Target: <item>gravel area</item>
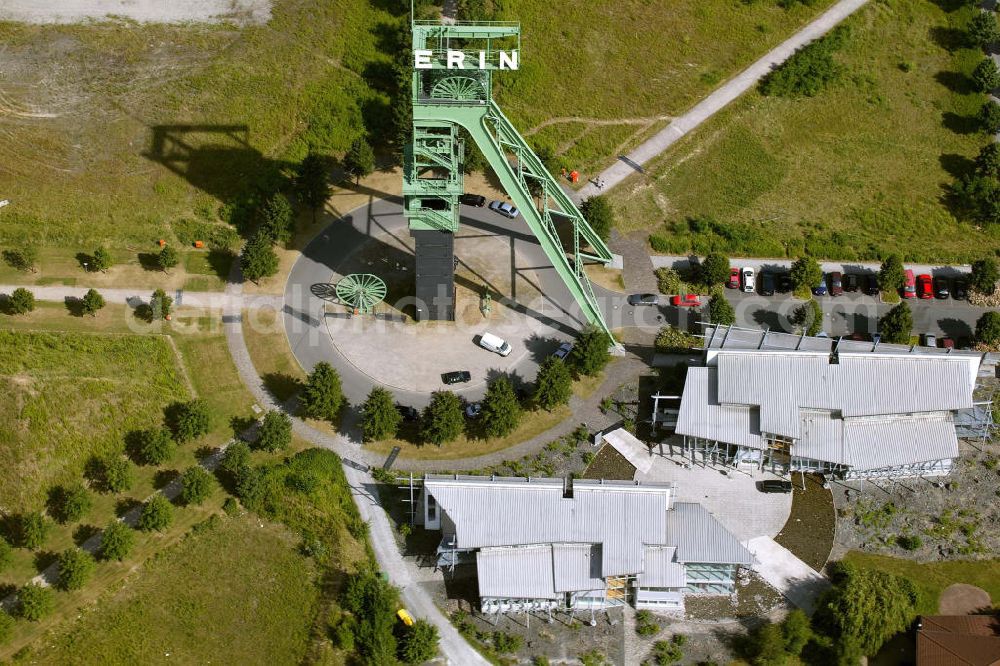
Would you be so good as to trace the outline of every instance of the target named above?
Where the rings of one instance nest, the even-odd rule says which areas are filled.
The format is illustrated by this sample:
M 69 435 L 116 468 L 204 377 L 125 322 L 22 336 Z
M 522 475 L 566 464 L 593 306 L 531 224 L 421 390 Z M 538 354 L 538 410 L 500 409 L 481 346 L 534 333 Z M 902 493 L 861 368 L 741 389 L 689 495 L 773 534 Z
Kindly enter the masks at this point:
M 958 558 L 967 559 L 985 558 L 1000 551 L 1000 467 L 996 444 L 988 444 L 982 452 L 963 442 L 962 453 L 951 473 L 945 477 L 907 479 L 892 483 L 884 481 L 833 485 L 837 514 L 837 544 L 843 548 L 906 558 L 924 562 Z
M 241 25 L 266 23 L 271 17 L 271 2 L 267 0 L 172 0 L 168 2 L 160 0 L 27 0 L 6 0 L 0 4 L 0 19 L 28 23 L 77 23 L 92 20 L 114 20 L 125 18 L 141 22 L 164 23 L 207 22 L 233 22 Z
M 805 480 L 805 488 L 802 487 L 802 476 L 793 474 L 792 479 L 794 486 L 791 512 L 785 525 L 775 538 L 776 542 L 790 551 L 810 567 L 817 571 L 822 571 L 830 555 L 834 540 L 835 530 L 835 511 L 831 490 L 823 488 L 821 481 L 815 475 L 806 475 Z

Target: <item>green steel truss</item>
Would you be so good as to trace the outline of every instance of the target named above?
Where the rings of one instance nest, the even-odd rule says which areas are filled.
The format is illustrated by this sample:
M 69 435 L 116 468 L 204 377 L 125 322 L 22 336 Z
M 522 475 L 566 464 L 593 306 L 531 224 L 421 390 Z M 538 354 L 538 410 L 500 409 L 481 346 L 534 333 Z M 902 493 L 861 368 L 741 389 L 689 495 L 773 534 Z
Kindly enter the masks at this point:
M 414 50 L 425 49 L 432 51 L 430 69 L 413 69 L 413 139 L 404 158 L 404 211 L 412 230 L 436 229 L 454 232 L 458 228 L 460 215 L 458 198 L 463 192 L 463 147 L 457 131 L 460 125 L 475 141 L 589 322 L 610 333 L 583 267 L 586 261 L 609 262 L 613 258 L 606 244 L 589 225 L 574 204 L 491 97 L 492 74 L 499 69 L 499 51 L 520 52 L 519 24 L 512 23 L 459 23 L 448 25 L 415 21 L 412 26 Z M 470 69 L 446 68 L 447 50 L 463 51 Z M 479 70 L 481 51 L 486 70 Z

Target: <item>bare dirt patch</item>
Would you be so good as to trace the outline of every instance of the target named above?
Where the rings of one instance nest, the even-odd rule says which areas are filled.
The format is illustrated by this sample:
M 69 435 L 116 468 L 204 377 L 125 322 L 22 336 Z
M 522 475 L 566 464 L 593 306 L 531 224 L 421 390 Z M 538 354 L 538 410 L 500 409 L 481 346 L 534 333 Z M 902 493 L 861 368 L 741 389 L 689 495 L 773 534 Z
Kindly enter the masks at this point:
M 271 15 L 271 0 L 172 0 L 168 3 L 157 0 L 63 0 L 57 2 L 50 0 L 8 0 L 0 6 L 0 19 L 28 23 L 51 24 L 67 24 L 95 21 L 114 20 L 124 18 L 145 23 L 230 22 L 242 25 L 266 23 Z
M 949 586 L 942 593 L 939 600 L 939 612 L 943 615 L 965 615 L 991 608 L 992 604 L 990 594 L 981 588 L 969 584 L 957 583 Z

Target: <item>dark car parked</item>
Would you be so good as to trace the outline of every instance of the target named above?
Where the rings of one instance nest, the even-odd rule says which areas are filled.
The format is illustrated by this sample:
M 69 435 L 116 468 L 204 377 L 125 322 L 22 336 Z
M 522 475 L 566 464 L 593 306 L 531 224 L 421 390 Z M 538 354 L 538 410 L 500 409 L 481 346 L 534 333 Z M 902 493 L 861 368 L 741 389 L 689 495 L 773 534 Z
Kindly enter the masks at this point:
M 450 372 L 444 373 L 441 376 L 443 383 L 450 385 L 455 384 L 469 382 L 471 379 L 471 374 L 467 371 L 454 371 Z
M 777 280 L 776 278 L 778 292 L 783 293 L 789 293 L 792 289 L 792 281 L 789 273 L 783 273 L 777 273 Z
M 411 406 L 408 406 L 397 403 L 395 407 L 405 422 L 416 422 L 419 418 L 419 411 L 415 408 Z
M 484 207 L 486 204 L 486 200 L 485 196 L 473 194 L 464 194 L 460 196 L 459 200 L 461 204 L 477 207 Z
M 765 272 L 761 274 L 760 287 L 760 294 L 766 296 L 772 296 L 775 292 L 775 283 L 774 274 L 769 272 Z
M 758 482 L 758 490 L 765 493 L 791 493 L 793 488 L 791 481 L 781 480 L 777 480 L 772 479 Z
M 865 276 L 865 281 L 864 294 L 871 296 L 879 295 L 880 290 L 878 282 L 877 275 L 873 274 L 869 274 Z
M 835 271 L 828 274 L 829 290 L 830 295 L 835 297 L 843 294 L 842 273 L 838 271 Z
M 934 296 L 938 299 L 945 299 L 949 298 L 949 282 L 948 278 L 941 276 L 935 276 L 933 282 Z
M 843 288 L 845 292 L 856 292 L 859 290 L 860 278 L 858 274 L 844 274 Z
M 958 300 L 965 300 L 967 297 L 967 281 L 964 279 L 956 279 L 953 284 L 951 294 L 952 298 Z
M 658 304 L 658 297 L 656 294 L 646 293 L 644 294 L 632 294 L 627 299 L 628 304 L 634 306 L 652 306 Z

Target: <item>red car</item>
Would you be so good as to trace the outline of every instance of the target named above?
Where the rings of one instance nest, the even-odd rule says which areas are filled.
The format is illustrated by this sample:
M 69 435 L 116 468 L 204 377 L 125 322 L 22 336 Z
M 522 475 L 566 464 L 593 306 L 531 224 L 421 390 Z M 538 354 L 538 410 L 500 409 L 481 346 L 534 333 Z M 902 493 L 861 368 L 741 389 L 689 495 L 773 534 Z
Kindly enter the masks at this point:
M 741 273 L 739 268 L 732 268 L 727 285 L 728 288 L 739 289 L 741 286 Z
M 682 295 L 671 296 L 670 301 L 670 305 L 678 307 L 700 307 L 702 304 L 698 295 L 694 294 L 686 294 Z
M 934 296 L 934 292 L 932 284 L 932 277 L 928 274 L 922 274 L 917 276 L 917 294 L 920 299 L 932 299 Z

